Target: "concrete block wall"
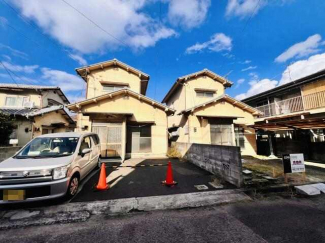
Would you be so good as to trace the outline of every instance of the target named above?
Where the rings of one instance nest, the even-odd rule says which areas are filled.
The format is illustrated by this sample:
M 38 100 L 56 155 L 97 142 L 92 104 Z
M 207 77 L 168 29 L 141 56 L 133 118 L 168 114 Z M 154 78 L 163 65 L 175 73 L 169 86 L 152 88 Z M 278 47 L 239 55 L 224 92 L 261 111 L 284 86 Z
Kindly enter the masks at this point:
M 177 142 L 173 144 L 177 150 L 181 153 L 182 156 L 190 162 L 214 174 L 228 182 L 239 187 L 243 186 L 242 165 L 240 147 L 230 146 L 212 145 L 202 144 L 177 143 Z
M 20 149 L 22 148 L 20 147 L 16 146 L 18 147 L 0 147 L 0 162 L 3 161 L 12 156 Z

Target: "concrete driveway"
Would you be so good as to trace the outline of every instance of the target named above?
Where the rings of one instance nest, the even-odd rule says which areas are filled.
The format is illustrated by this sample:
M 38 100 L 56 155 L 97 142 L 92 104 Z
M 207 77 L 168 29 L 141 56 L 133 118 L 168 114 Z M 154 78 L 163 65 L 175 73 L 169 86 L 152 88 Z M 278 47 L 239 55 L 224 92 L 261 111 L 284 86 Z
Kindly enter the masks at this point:
M 166 195 L 184 193 L 196 192 L 200 191 L 193 186 L 198 185 L 204 185 L 208 188 L 205 191 L 219 190 L 210 185 L 209 182 L 212 182 L 215 178 L 212 174 L 188 162 L 183 162 L 177 159 L 131 159 L 126 161 L 116 168 L 112 168 L 108 162 L 107 164 L 106 171 L 107 179 L 110 189 L 106 191 L 96 191 L 95 187 L 98 181 L 99 175 L 99 171 L 93 173 L 93 175 L 89 177 L 87 181 L 83 183 L 81 191 L 70 201 L 72 202 L 82 202 L 114 199 L 151 196 Z M 178 182 L 177 186 L 171 187 L 162 186 L 161 181 L 165 180 L 168 161 L 171 161 L 173 170 L 174 180 Z M 235 188 L 229 184 L 224 184 L 224 189 Z

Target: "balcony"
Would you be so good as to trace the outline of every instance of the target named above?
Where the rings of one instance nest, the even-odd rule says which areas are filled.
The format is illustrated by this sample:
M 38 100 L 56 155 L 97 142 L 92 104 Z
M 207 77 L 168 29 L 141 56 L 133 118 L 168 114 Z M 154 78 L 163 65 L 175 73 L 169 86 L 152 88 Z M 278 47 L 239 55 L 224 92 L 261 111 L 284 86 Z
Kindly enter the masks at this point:
M 275 101 L 275 102 L 268 105 L 260 106 L 255 108 L 265 114 L 260 117 L 268 117 L 282 115 L 302 111 L 304 110 L 303 104 L 303 100 L 301 96 L 300 96 L 288 99 L 279 101 Z
M 300 96 L 275 102 L 268 105 L 260 106 L 255 108 L 257 109 L 263 113 L 264 114 L 260 117 L 268 117 L 288 114 L 301 111 L 315 109 L 323 107 L 325 107 L 325 91 L 320 91 L 322 92 L 318 92 L 303 96 L 304 97 Z

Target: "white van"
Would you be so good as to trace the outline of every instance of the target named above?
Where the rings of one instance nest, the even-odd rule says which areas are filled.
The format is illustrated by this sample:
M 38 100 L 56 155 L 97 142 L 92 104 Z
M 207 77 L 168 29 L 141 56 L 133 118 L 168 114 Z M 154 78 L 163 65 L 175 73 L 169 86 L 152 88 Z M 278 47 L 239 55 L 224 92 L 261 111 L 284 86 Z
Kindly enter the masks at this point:
M 100 165 L 100 144 L 98 135 L 94 133 L 82 133 L 69 132 L 65 133 L 57 133 L 42 135 L 32 140 L 12 157 L 0 163 L 0 204 L 49 199 L 65 196 L 72 197 L 77 193 L 80 181 L 97 166 Z

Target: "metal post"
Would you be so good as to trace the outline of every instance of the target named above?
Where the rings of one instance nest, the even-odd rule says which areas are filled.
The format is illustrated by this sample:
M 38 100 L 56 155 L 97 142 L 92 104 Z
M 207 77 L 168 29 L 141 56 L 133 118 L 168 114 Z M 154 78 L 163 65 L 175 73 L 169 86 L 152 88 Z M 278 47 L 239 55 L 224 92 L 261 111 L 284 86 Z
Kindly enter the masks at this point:
M 270 156 L 274 156 L 274 153 L 272 141 L 272 134 L 270 131 L 268 135 L 269 142 L 270 152 Z

